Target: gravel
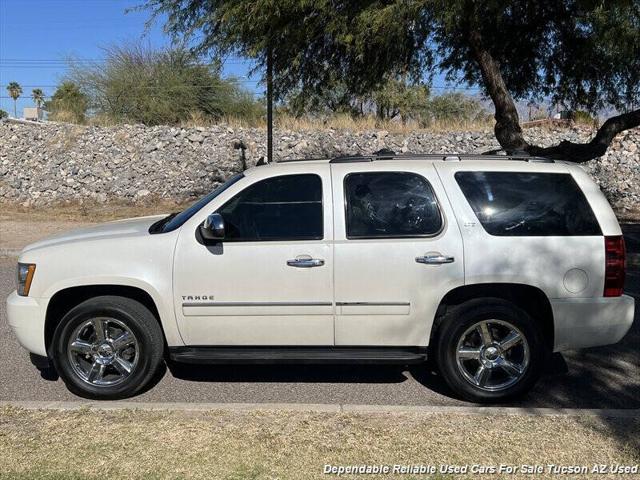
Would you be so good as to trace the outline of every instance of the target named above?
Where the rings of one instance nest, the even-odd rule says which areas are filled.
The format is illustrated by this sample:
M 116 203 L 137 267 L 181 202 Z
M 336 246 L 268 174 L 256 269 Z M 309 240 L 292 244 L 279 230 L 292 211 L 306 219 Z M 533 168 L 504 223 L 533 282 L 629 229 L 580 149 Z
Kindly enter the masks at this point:
M 248 166 L 254 165 L 266 152 L 264 130 L 254 128 L 238 128 L 222 125 L 209 127 L 187 128 L 161 126 L 123 125 L 111 127 L 85 126 L 52 123 L 28 125 L 0 122 L 0 202 L 36 207 L 69 202 L 73 203 L 122 201 L 136 203 L 149 203 L 158 199 L 187 200 L 207 192 L 231 175 L 242 169 L 242 151 Z M 368 153 L 387 148 L 399 153 L 413 152 L 434 153 L 479 153 L 499 147 L 491 131 L 455 132 L 434 132 L 420 131 L 398 133 L 379 130 L 356 132 L 328 129 L 315 131 L 275 131 L 275 158 L 282 159 Z M 616 208 L 623 211 L 637 208 L 640 192 L 640 128 L 621 133 L 605 155 L 584 165 Z M 537 127 L 525 130 L 526 137 L 533 143 L 546 146 L 562 140 L 586 141 L 593 131 L 583 127 Z

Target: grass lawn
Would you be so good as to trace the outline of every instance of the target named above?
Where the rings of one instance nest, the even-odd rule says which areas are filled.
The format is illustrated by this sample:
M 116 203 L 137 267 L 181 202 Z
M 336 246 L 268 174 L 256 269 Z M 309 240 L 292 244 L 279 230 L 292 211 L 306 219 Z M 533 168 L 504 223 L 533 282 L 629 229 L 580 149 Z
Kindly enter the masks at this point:
M 640 418 L 615 419 L 586 416 L 533 416 L 403 413 L 342 413 L 262 410 L 244 411 L 219 410 L 196 412 L 122 410 L 118 411 L 82 410 L 73 411 L 29 410 L 7 407 L 0 409 L 0 479 L 74 479 L 78 478 L 103 479 L 191 478 L 198 479 L 292 479 L 336 478 L 322 473 L 325 465 L 433 465 L 448 464 L 510 465 L 537 464 L 575 465 L 614 464 L 634 465 L 640 463 Z M 470 472 L 465 475 L 368 475 L 364 478 L 479 478 Z M 513 475 L 488 474 L 485 478 L 553 478 L 552 474 L 532 475 L 517 473 Z M 603 478 L 602 474 L 589 474 L 586 478 Z M 342 478 L 363 478 L 358 475 L 346 475 Z M 570 475 L 563 478 L 585 478 Z

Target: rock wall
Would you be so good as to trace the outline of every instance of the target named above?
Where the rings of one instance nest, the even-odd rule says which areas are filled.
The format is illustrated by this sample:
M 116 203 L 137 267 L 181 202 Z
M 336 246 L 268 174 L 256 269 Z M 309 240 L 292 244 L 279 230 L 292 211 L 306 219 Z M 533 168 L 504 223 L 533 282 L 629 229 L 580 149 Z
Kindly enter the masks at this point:
M 25 206 L 41 206 L 65 202 L 148 201 L 159 198 L 180 201 L 201 195 L 210 190 L 230 175 L 242 169 L 241 153 L 244 147 L 246 164 L 251 167 L 267 151 L 264 130 L 223 126 L 200 128 L 150 127 L 127 125 L 112 127 L 79 126 L 53 123 L 33 125 L 0 122 L 0 202 L 21 204 Z M 344 154 L 367 153 L 386 148 L 399 152 L 459 153 L 477 153 L 498 147 L 491 131 L 437 133 L 420 131 L 406 134 L 381 131 L 350 132 L 330 130 L 317 131 L 276 131 L 274 137 L 274 152 L 277 159 L 331 156 Z M 640 207 L 640 128 L 620 134 L 605 156 L 583 165 L 620 212 Z M 524 132 L 530 140 L 540 145 L 550 145 L 562 139 L 584 141 L 592 134 L 589 130 L 578 128 L 529 128 Z

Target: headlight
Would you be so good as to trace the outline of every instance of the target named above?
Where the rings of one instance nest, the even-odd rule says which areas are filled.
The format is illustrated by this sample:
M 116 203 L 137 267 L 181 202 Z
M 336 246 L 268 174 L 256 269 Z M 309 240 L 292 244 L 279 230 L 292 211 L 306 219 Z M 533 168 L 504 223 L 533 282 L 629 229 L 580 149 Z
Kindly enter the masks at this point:
M 18 263 L 17 272 L 17 291 L 18 295 L 23 296 L 28 296 L 30 288 L 33 278 L 36 267 L 36 264 L 28 264 Z

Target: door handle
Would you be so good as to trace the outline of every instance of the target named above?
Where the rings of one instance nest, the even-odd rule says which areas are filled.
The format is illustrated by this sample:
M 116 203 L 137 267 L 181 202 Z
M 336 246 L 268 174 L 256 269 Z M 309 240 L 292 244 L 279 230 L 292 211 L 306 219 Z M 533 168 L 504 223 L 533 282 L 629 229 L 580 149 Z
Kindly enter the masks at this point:
M 455 259 L 453 256 L 449 256 L 440 254 L 427 254 L 427 255 L 415 258 L 415 261 L 422 264 L 435 265 L 453 263 Z
M 325 260 L 321 259 L 312 258 L 307 256 L 301 256 L 294 259 L 287 260 L 287 265 L 293 267 L 302 268 L 306 268 L 319 267 L 325 265 Z

